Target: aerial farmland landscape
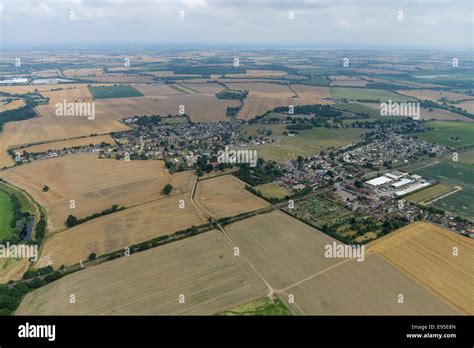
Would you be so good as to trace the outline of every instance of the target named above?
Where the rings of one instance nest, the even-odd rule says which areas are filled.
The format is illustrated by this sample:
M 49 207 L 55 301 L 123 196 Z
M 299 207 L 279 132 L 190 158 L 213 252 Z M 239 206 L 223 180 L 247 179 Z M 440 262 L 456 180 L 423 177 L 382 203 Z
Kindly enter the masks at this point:
M 236 316 L 289 317 L 378 316 L 382 322 L 393 316 L 458 318 L 474 316 L 474 72 L 472 3 L 468 1 L 402 1 L 396 4 L 361 1 L 360 7 L 349 1 L 242 2 L 226 1 L 12 1 L 0 2 L 0 318 L 144 316 L 211 316 L 222 321 Z M 159 24 L 149 16 L 164 18 Z M 382 37 L 397 37 L 391 43 Z

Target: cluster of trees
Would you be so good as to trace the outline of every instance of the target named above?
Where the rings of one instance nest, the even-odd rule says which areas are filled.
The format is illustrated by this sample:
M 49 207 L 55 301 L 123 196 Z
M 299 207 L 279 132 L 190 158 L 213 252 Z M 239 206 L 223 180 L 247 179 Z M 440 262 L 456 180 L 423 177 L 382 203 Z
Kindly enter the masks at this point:
M 64 276 L 67 273 L 62 273 L 54 270 L 50 265 L 39 269 L 36 271 L 28 271 L 24 273 L 23 278 L 24 280 L 32 279 L 29 281 L 17 283 L 13 286 L 5 285 L 0 285 L 0 315 L 11 315 L 16 310 L 20 303 L 23 296 L 27 293 L 38 288 L 43 286 Z M 40 278 L 41 275 L 43 279 Z
M 420 107 L 428 108 L 433 109 L 441 109 L 449 111 L 474 119 L 474 115 L 466 111 L 459 107 L 450 106 L 444 103 L 442 104 L 437 103 L 429 100 L 425 100 L 425 101 L 420 102 Z
M 205 171 L 207 174 L 216 169 L 223 171 L 227 168 L 233 168 L 233 164 L 229 163 L 219 163 L 215 166 L 208 162 L 217 162 L 217 156 L 207 157 L 209 156 L 204 155 L 197 157 L 197 161 L 195 165 L 196 169 L 197 175 L 200 176 L 204 175 Z
M 4 124 L 8 122 L 26 120 L 35 117 L 36 115 L 34 108 L 38 104 L 32 99 L 27 97 L 25 106 L 15 109 L 4 111 L 0 113 L 0 131 L 3 131 Z
M 223 89 L 225 90 L 219 92 L 216 94 L 216 98 L 220 99 L 224 99 L 239 100 L 242 102 L 247 96 L 249 91 L 245 90 L 241 90 Z
M 171 192 L 173 188 L 174 187 L 170 184 L 166 184 L 163 189 L 162 192 L 164 194 L 169 195 Z
M 103 210 L 102 212 L 93 214 L 86 217 L 80 219 L 76 217 L 73 215 L 69 215 L 65 223 L 67 227 L 72 227 L 76 225 L 80 224 L 99 217 L 113 213 L 117 211 L 124 210 L 125 208 L 124 206 L 120 207 L 117 205 L 113 205 L 111 208 Z
M 20 209 L 22 209 L 22 205 L 20 201 L 17 196 L 13 193 L 9 194 L 10 200 L 12 204 L 13 216 L 10 225 L 14 231 L 13 235 L 9 241 L 12 243 L 17 243 L 22 240 L 26 231 L 28 224 L 32 217 L 30 212 L 24 212 Z
M 409 222 L 405 220 L 398 218 L 393 218 L 395 219 L 386 220 L 383 224 L 383 228 L 380 234 L 383 235 L 387 234 L 390 232 L 400 228 L 404 226 Z
M 328 105 L 314 104 L 315 105 L 310 105 L 294 106 L 294 114 L 314 115 L 321 117 L 338 117 L 344 115 L 341 111 L 334 108 Z M 273 110 L 274 112 L 285 113 L 289 112 L 289 107 L 278 107 Z
M 137 118 L 136 124 L 140 126 L 144 126 L 156 124 L 160 123 L 162 121 L 162 117 L 158 115 L 152 115 L 150 116 L 141 116 Z
M 304 130 L 313 128 L 314 127 L 310 124 L 290 124 L 292 125 L 288 125 L 285 127 L 289 130 Z
M 265 162 L 263 159 L 259 158 L 255 167 L 252 167 L 248 164 L 244 164 L 240 165 L 239 171 L 235 173 L 236 176 L 250 185 L 254 186 L 274 181 L 283 175 L 283 172 L 277 167 L 276 162 Z
M 242 107 L 242 105 L 240 105 L 236 107 L 227 107 L 226 112 L 226 116 L 231 117 L 235 116 L 241 109 Z

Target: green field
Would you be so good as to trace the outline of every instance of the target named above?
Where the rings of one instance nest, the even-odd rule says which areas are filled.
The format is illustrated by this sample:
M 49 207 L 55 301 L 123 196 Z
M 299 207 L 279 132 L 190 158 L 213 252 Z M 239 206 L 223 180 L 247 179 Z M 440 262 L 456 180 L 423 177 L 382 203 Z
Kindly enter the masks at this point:
M 272 133 L 271 137 L 276 140 L 274 143 L 261 145 L 255 147 L 258 152 L 258 156 L 267 160 L 284 161 L 290 158 L 293 159 L 300 155 L 305 156 L 319 154 L 322 150 L 326 151 L 329 147 L 341 147 L 355 142 L 359 140 L 361 135 L 367 131 L 365 129 L 353 128 L 343 129 L 321 128 L 315 128 L 298 131 L 297 136 L 291 137 L 284 134 L 287 130 L 285 125 L 270 125 L 266 128 L 272 128 Z M 259 126 L 253 125 L 243 126 L 243 133 L 248 132 L 244 136 L 258 135 L 257 130 Z
M 415 170 L 415 173 L 427 178 L 435 179 L 441 182 L 446 182 L 454 185 L 458 185 L 470 191 L 474 192 L 474 166 L 465 163 L 443 160 L 441 162 Z
M 18 189 L 12 187 L 3 183 L 0 183 L 0 190 L 6 192 L 10 194 L 14 193 L 20 201 L 22 208 L 21 207 L 22 212 L 33 212 L 37 211 L 35 206 L 30 200 L 24 192 Z
M 474 217 L 473 213 L 474 191 L 474 167 L 470 164 L 445 160 L 444 161 L 416 170 L 415 173 L 428 178 L 432 178 L 444 183 L 452 185 L 460 186 L 462 190 L 447 196 L 441 199 L 436 200 L 431 204 L 436 207 L 447 211 L 453 214 L 457 214 L 471 219 Z
M 474 145 L 474 123 L 468 122 L 430 122 L 425 126 L 432 129 L 425 132 L 412 134 L 424 140 L 435 142 L 442 145 L 453 148 L 461 146 L 470 145 Z
M 266 297 L 244 305 L 238 307 L 231 310 L 220 313 L 220 315 L 229 316 L 288 316 L 292 315 L 291 311 L 287 307 L 281 300 L 277 298 L 273 299 L 273 303 L 268 297 Z
M 344 87 L 330 87 L 330 92 L 332 97 L 338 99 L 345 99 L 352 100 L 365 99 L 378 100 L 381 102 L 387 102 L 388 100 L 397 101 L 414 101 L 415 99 L 406 96 L 400 95 L 390 91 L 386 90 L 374 89 L 366 88 Z
M 331 73 L 337 73 L 342 68 L 328 67 L 309 67 L 305 68 L 302 68 L 297 70 L 298 75 L 299 74 L 310 75 L 325 75 Z
M 457 214 L 469 219 L 474 219 L 474 196 L 473 192 L 461 190 L 436 201 L 432 204 L 433 206 L 451 213 L 456 215 Z
M 436 184 L 438 185 L 431 186 L 425 189 L 410 195 L 404 198 L 407 200 L 414 203 L 420 203 L 424 201 L 436 198 L 437 196 L 441 196 L 453 190 L 453 188 L 448 185 L 442 184 Z
M 369 117 L 376 118 L 380 118 L 380 111 L 362 104 L 356 103 L 338 103 L 340 104 L 336 104 L 336 107 L 342 110 L 343 110 L 355 113 L 364 113 L 369 115 Z
M 118 85 L 114 86 L 89 86 L 89 89 L 94 99 L 118 98 L 137 97 L 143 96 L 143 94 L 131 86 L 127 85 Z
M 323 76 L 315 76 L 303 81 L 303 84 L 319 86 L 328 86 L 330 81 L 327 77 Z
M 13 207 L 10 196 L 6 191 L 0 190 L 0 242 L 4 240 L 9 239 L 13 236 L 14 231 L 10 224 L 11 224 L 13 217 Z
M 285 188 L 280 186 L 276 183 L 274 182 L 270 182 L 272 183 L 268 183 L 256 186 L 253 188 L 256 190 L 265 198 L 269 198 L 284 199 L 282 198 L 288 197 L 292 195 L 291 191 Z

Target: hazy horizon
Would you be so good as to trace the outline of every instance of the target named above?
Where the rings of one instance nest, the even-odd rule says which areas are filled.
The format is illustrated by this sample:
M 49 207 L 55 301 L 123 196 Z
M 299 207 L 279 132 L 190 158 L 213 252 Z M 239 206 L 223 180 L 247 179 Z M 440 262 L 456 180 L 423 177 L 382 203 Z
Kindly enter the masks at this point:
M 90 0 L 4 0 L 0 1 L 1 43 L 4 49 L 50 47 L 54 48 L 87 47 L 146 47 L 150 46 L 198 48 L 207 47 L 332 49 L 414 49 L 471 50 L 473 46 L 473 34 L 474 22 L 472 1 L 466 0 L 446 0 L 410 1 L 406 0 L 386 2 L 371 0 L 352 1 L 348 0 L 265 1 L 195 0 L 172 1 Z

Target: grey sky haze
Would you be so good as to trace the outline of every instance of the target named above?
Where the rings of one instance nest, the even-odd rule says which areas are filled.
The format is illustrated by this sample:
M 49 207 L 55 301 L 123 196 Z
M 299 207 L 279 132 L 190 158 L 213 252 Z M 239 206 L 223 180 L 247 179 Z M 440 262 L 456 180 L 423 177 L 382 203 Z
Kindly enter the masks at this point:
M 445 48 L 472 49 L 474 24 L 473 1 L 469 0 L 315 0 L 275 1 L 267 0 L 242 1 L 220 0 L 185 0 L 181 1 L 143 0 L 0 0 L 1 38 L 4 47 L 35 44 L 35 46 L 60 45 L 68 46 L 80 44 L 110 45 L 126 43 L 135 44 L 190 45 L 233 45 L 299 47 L 368 47 Z M 290 11 L 294 11 L 294 19 L 290 19 Z M 180 20 L 180 13 L 185 19 Z

